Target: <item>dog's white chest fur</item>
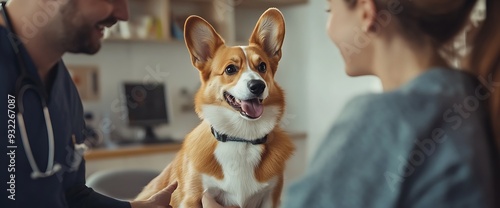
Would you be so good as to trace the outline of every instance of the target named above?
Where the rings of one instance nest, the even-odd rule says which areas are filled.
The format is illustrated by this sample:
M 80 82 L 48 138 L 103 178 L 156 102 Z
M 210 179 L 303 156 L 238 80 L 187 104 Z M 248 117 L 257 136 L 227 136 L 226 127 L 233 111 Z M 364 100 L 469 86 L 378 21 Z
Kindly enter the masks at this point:
M 203 177 L 203 184 L 206 189 L 222 203 L 226 205 L 237 205 L 245 208 L 268 207 L 270 202 L 270 195 L 276 184 L 276 179 L 262 183 L 258 182 L 255 177 L 255 169 L 259 164 L 261 160 L 262 147 L 259 145 L 254 145 L 246 143 L 234 142 L 219 143 L 214 153 L 216 158 L 222 167 L 224 176 L 223 180 L 218 180 L 213 177 L 205 175 Z

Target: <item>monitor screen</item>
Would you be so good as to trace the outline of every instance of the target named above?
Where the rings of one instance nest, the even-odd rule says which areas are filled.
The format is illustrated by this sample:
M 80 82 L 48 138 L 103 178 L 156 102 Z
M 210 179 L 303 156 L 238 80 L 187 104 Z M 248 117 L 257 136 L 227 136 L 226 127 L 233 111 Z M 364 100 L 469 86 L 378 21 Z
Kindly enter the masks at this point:
M 128 111 L 128 120 L 130 125 L 139 126 L 152 126 L 160 124 L 167 124 L 169 121 L 168 108 L 166 100 L 166 92 L 164 84 L 160 83 L 125 83 L 124 85 L 125 89 L 126 103 Z

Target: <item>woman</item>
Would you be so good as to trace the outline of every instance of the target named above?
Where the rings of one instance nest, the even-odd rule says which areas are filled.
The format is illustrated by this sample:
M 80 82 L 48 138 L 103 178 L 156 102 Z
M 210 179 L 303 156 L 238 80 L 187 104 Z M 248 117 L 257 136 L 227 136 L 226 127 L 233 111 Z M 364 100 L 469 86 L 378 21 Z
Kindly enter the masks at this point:
M 318 150 L 304 178 L 291 186 L 281 207 L 316 207 L 320 208 L 347 207 L 495 207 L 494 198 L 498 198 L 498 190 L 494 190 L 494 177 L 498 168 L 496 143 L 500 143 L 500 64 L 499 60 L 500 40 L 496 38 L 500 33 L 496 20 L 500 20 L 500 0 L 487 0 L 487 16 L 473 43 L 474 47 L 465 70 L 453 69 L 439 52 L 463 29 L 476 0 L 329 0 L 328 36 L 340 48 L 346 64 L 346 71 L 350 76 L 374 75 L 381 79 L 384 91 L 380 94 L 366 95 L 352 100 L 343 111 Z M 204 207 L 220 207 L 206 194 L 203 200 Z

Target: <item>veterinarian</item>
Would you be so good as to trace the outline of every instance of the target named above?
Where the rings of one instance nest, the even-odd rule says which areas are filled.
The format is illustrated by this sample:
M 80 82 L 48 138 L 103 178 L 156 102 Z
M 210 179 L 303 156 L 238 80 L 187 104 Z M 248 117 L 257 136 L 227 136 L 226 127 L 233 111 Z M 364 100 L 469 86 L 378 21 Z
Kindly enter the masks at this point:
M 486 18 L 475 36 L 469 36 L 469 45 L 474 47 L 460 69 L 453 69 L 440 52 L 464 27 L 469 21 L 469 14 L 477 0 L 329 0 L 327 32 L 331 39 L 339 48 L 344 59 L 346 73 L 352 76 L 375 75 L 382 81 L 384 93 L 359 96 L 348 103 L 319 147 L 304 177 L 288 189 L 281 207 L 287 208 L 386 207 L 500 207 L 494 200 L 499 199 L 498 172 L 498 151 L 500 140 L 500 30 L 498 23 L 500 16 L 500 0 L 486 0 Z M 203 202 L 205 208 L 221 207 L 209 196 L 205 195 Z
M 168 187 L 146 201 L 126 202 L 113 199 L 97 193 L 85 185 L 85 165 L 82 155 L 84 138 L 82 134 L 84 123 L 82 104 L 76 89 L 61 58 L 65 52 L 95 54 L 100 50 L 104 27 L 109 27 L 118 21 L 128 19 L 128 11 L 127 0 L 10 0 L 6 5 L 2 3 L 0 19 L 0 92 L 2 99 L 0 106 L 2 148 L 8 154 L 1 157 L 2 207 L 11 208 L 43 207 L 52 208 L 74 207 L 89 208 L 153 208 L 169 207 L 171 192 L 175 189 L 175 185 Z

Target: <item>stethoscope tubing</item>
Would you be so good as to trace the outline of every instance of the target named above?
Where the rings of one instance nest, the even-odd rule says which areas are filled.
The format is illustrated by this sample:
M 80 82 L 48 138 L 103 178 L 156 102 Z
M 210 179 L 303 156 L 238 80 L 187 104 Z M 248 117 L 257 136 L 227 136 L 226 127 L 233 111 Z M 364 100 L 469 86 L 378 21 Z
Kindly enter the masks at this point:
M 49 144 L 48 162 L 46 170 L 43 174 L 38 167 L 34 158 L 29 141 L 26 130 L 23 114 L 19 112 L 17 115 L 19 121 L 19 125 L 21 132 L 21 136 L 27 158 L 33 170 L 31 177 L 34 179 L 49 176 L 60 170 L 61 166 L 58 164 L 54 164 L 54 154 L 55 150 L 54 145 L 54 138 L 50 119 L 50 115 L 47 107 L 44 107 L 43 109 L 46 125 L 48 135 L 49 139 L 48 140 Z
M 56 163 L 54 166 L 55 143 L 52 125 L 49 112 L 46 101 L 47 97 L 44 91 L 40 90 L 40 84 L 33 79 L 29 79 L 29 75 L 26 69 L 25 63 L 22 59 L 19 49 L 13 39 L 14 34 L 12 26 L 5 7 L 5 2 L 1 2 L 2 12 L 4 18 L 8 29 L 10 33 L 9 38 L 13 49 L 16 53 L 21 73 L 20 76 L 16 82 L 16 97 L 18 105 L 18 114 L 17 112 L 18 123 L 26 156 L 33 171 L 30 178 L 34 179 L 51 176 L 61 169 L 61 165 Z M 31 89 L 36 92 L 40 98 L 44 116 L 47 131 L 49 151 L 47 165 L 45 172 L 41 172 L 36 163 L 31 147 L 26 129 L 24 118 L 24 105 L 23 98 L 26 91 Z M 24 81 L 32 81 L 35 85 L 27 83 Z M 38 83 L 38 89 L 36 86 Z

